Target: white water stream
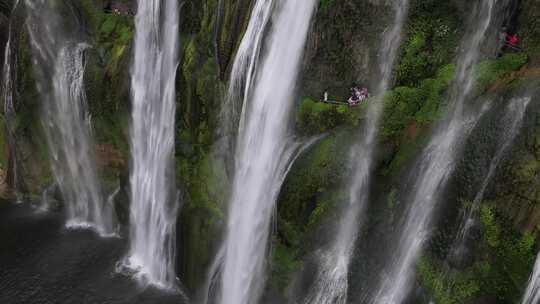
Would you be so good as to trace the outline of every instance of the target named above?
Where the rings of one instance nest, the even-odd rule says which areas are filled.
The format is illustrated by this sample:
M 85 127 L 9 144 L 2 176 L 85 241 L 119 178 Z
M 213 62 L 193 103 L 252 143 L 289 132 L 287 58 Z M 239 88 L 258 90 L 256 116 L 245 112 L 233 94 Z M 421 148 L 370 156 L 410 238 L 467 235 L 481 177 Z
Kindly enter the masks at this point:
M 67 226 L 73 228 L 93 228 L 102 235 L 113 235 L 115 226 L 111 210 L 105 202 L 98 178 L 94 147 L 91 133 L 84 86 L 85 52 L 90 46 L 79 39 L 76 34 L 67 32 L 58 8 L 54 7 L 50 1 L 40 0 L 26 0 L 28 15 L 27 25 L 30 37 L 38 89 L 42 100 L 42 121 L 49 149 L 54 178 L 62 193 L 67 213 Z
M 4 62 L 2 72 L 2 93 L 4 105 L 3 105 L 7 134 L 9 153 L 9 162 L 7 170 L 7 173 L 12 175 L 7 177 L 7 181 L 11 180 L 14 191 L 18 201 L 22 201 L 21 192 L 19 188 L 20 184 L 16 145 L 17 143 L 14 130 L 13 129 L 13 120 L 16 114 L 14 103 L 14 96 L 16 88 L 17 62 L 16 53 L 13 53 L 12 29 L 14 19 L 13 15 L 19 4 L 19 0 L 16 0 L 12 8 L 8 30 L 8 39 L 6 43 L 4 54 Z
M 480 115 L 465 115 L 464 110 L 464 104 L 472 91 L 474 80 L 474 66 L 480 59 L 480 49 L 492 20 L 496 0 L 483 0 L 472 8 L 473 15 L 468 35 L 464 40 L 462 46 L 462 52 L 458 57 L 456 75 L 450 93 L 449 107 L 446 119 L 439 127 L 428 145 L 423 152 L 415 176 L 416 180 L 412 189 L 408 207 L 403 224 L 399 229 L 400 236 L 391 258 L 371 301 L 376 304 L 401 304 L 409 294 L 415 271 L 415 264 L 422 250 L 424 243 L 428 236 L 431 222 L 435 212 L 440 195 L 443 191 L 450 176 L 454 169 L 456 157 L 462 143 L 478 119 Z
M 362 128 L 358 143 L 352 147 L 350 154 L 349 161 L 353 175 L 349 189 L 348 204 L 344 207 L 335 241 L 328 250 L 320 255 L 319 269 L 314 285 L 305 300 L 305 304 L 345 304 L 347 300 L 349 264 L 354 250 L 356 238 L 362 222 L 362 215 L 369 199 L 369 191 L 374 153 L 376 149 L 376 140 L 379 123 L 384 103 L 383 97 L 391 82 L 393 69 L 400 45 L 403 26 L 406 19 L 408 7 L 408 0 L 398 0 L 393 2 L 394 17 L 392 24 L 385 33 L 380 48 L 379 62 L 380 80 L 376 92 L 377 96 L 370 100 L 367 117 Z
M 504 115 L 499 122 L 505 126 L 497 144 L 498 148 L 490 163 L 488 171 L 481 185 L 479 190 L 476 194 L 472 203 L 465 215 L 455 241 L 452 246 L 453 255 L 460 256 L 465 251 L 465 242 L 470 230 L 473 226 L 476 213 L 483 199 L 485 192 L 499 165 L 505 154 L 511 146 L 520 129 L 528 105 L 532 97 L 522 97 L 520 98 L 513 98 L 507 105 Z
M 178 63 L 179 35 L 179 9 L 177 0 L 139 0 L 135 23 L 134 58 L 131 79 L 132 93 L 131 152 L 132 157 L 130 177 L 130 246 L 128 254 L 121 266 L 134 270 L 141 283 L 155 286 L 159 288 L 173 290 L 177 288 L 175 267 L 176 251 L 176 225 L 178 209 L 177 195 L 174 187 L 175 175 L 174 157 L 176 96 L 175 80 Z
M 234 141 L 234 134 L 238 129 L 239 120 L 238 117 L 243 111 L 243 106 L 246 105 L 251 92 L 253 83 L 258 67 L 265 32 L 268 28 L 268 24 L 272 14 L 275 0 L 257 0 L 254 5 L 246 31 L 236 53 L 231 72 L 229 82 L 226 99 L 221 112 L 222 126 L 226 135 L 230 141 Z
M 521 304 L 536 304 L 540 303 L 540 253 L 536 260 L 533 272 L 529 280 L 525 293 L 521 302 Z
M 243 94 L 247 99 L 243 106 L 235 152 L 235 171 L 231 201 L 224 244 L 219 304 L 246 304 L 257 303 L 264 288 L 266 260 L 271 227 L 271 221 L 279 189 L 300 145 L 294 142 L 289 131 L 289 121 L 293 112 L 294 98 L 294 91 L 307 36 L 317 1 L 313 0 L 292 1 L 280 0 L 275 4 L 272 24 L 266 40 L 265 54 L 261 54 L 261 63 L 255 72 L 252 62 L 259 56 L 252 56 L 241 68 L 248 67 L 250 76 L 245 80 L 247 91 Z M 261 33 L 244 37 L 246 45 L 252 45 L 260 40 L 266 22 L 257 22 L 252 31 Z M 251 19 L 260 17 L 255 13 Z

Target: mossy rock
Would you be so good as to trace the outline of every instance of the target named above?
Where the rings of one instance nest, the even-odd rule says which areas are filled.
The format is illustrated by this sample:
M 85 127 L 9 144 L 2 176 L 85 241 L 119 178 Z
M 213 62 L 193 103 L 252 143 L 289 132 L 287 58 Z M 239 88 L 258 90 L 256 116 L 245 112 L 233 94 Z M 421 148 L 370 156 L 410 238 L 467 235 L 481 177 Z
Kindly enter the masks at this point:
M 342 125 L 356 126 L 358 125 L 363 111 L 367 104 L 372 100 L 364 101 L 361 106 L 351 107 L 347 105 L 338 105 L 315 101 L 309 97 L 305 97 L 299 104 L 296 121 L 297 121 L 297 128 L 300 133 L 304 135 L 311 135 L 323 133 Z

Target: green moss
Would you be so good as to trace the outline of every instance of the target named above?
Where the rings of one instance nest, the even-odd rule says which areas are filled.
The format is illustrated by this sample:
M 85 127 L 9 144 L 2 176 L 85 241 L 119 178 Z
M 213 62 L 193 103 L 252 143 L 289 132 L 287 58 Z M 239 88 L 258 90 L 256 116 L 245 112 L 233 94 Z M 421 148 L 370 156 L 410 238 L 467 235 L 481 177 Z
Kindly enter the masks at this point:
M 329 213 L 333 211 L 334 207 L 333 201 L 329 201 L 323 200 L 318 203 L 316 207 L 311 213 L 309 216 L 308 223 L 308 228 L 311 227 L 316 227 L 316 225 L 320 223 L 323 218 L 327 217 Z
M 512 172 L 515 177 L 514 182 L 519 183 L 524 183 L 528 184 L 528 182 L 534 179 L 540 170 L 540 162 L 532 155 L 527 153 L 522 155 L 518 159 L 517 164 L 512 168 Z
M 382 135 L 386 137 L 394 137 L 399 136 L 404 129 L 413 121 L 415 113 L 418 111 L 422 102 L 422 92 L 419 88 L 398 87 L 388 93 L 385 99 L 385 107 L 382 118 L 383 122 Z
M 122 106 L 126 106 L 129 95 L 128 78 L 129 64 L 131 60 L 130 46 L 132 42 L 134 29 L 133 18 L 129 16 L 114 14 L 107 14 L 100 12 L 98 16 L 95 34 L 94 38 L 96 47 L 89 52 L 89 64 L 87 64 L 85 79 L 88 95 L 90 111 L 93 117 L 102 118 L 109 121 L 115 120 L 118 111 L 123 110 Z
M 481 89 L 492 83 L 505 75 L 510 72 L 515 71 L 519 69 L 527 63 L 528 59 L 527 54 L 523 53 L 509 53 L 511 54 L 506 54 L 500 58 L 494 59 L 485 60 L 478 65 L 476 72 L 477 82 L 477 86 Z
M 287 286 L 291 279 L 292 274 L 299 268 L 300 262 L 297 260 L 293 250 L 289 247 L 284 245 L 278 240 L 274 238 L 273 244 L 272 261 L 271 268 L 272 282 L 278 290 L 283 291 Z
M 129 116 L 125 113 L 116 113 L 115 117 L 112 119 L 106 116 L 99 116 L 93 120 L 93 130 L 96 142 L 102 144 L 109 144 L 119 151 L 125 156 L 129 155 L 129 146 L 127 137 L 129 125 Z
M 424 257 L 418 262 L 418 274 L 422 283 L 431 293 L 436 303 L 443 304 L 461 304 L 466 303 L 479 293 L 480 289 L 480 284 L 471 271 L 463 272 L 456 275 L 447 275 L 437 267 L 431 259 Z
M 393 209 L 395 207 L 397 199 L 397 191 L 394 187 L 390 192 L 387 197 L 387 206 L 389 209 Z
M 409 21 L 407 25 L 407 37 L 403 43 L 401 49 L 401 56 L 396 71 L 398 85 L 413 87 L 418 86 L 423 79 L 432 78 L 441 66 L 452 61 L 459 37 L 459 17 L 456 13 L 456 9 L 451 2 L 443 2 L 431 0 L 413 0 L 411 4 Z
M 482 223 L 484 227 L 484 236 L 489 246 L 494 247 L 494 248 L 498 247 L 500 243 L 500 239 L 501 229 L 495 222 L 495 216 L 492 208 L 484 205 L 481 209 L 480 218 Z
M 425 100 L 419 111 L 415 115 L 415 120 L 420 123 L 428 123 L 438 119 L 444 104 L 444 98 L 443 94 L 448 88 L 455 74 L 455 65 L 451 64 L 444 66 L 436 73 L 436 77 L 432 79 L 428 79 L 422 82 L 422 84 L 420 88 L 423 93 L 424 99 Z
M 333 134 L 323 139 L 312 147 L 300 158 L 297 161 L 291 170 L 283 186 L 278 203 L 278 212 L 280 220 L 288 223 L 301 233 L 305 232 L 313 225 L 323 218 L 327 211 L 333 210 L 331 207 L 334 203 L 332 191 L 340 180 L 340 175 L 342 171 L 341 167 L 345 161 L 346 149 L 347 145 L 343 145 L 346 135 L 342 134 L 338 136 Z
M 422 50 L 426 44 L 426 34 L 421 31 L 419 32 L 414 32 L 403 47 L 404 50 L 396 73 L 398 79 L 400 79 L 402 84 L 414 85 L 419 80 L 418 73 L 424 73 L 429 65 L 428 54 Z
M 217 92 L 219 89 L 218 69 L 217 64 L 214 59 L 209 59 L 202 67 L 199 72 L 199 76 L 196 83 L 196 92 L 199 98 L 205 105 L 212 106 L 215 97 L 218 95 Z
M 394 175 L 398 174 L 405 164 L 409 161 L 416 155 L 417 155 L 418 151 L 422 148 L 423 138 L 417 138 L 413 140 L 404 141 L 406 142 L 400 144 L 398 148 L 396 153 L 392 159 L 389 165 L 383 169 L 383 175 L 387 176 Z
M 76 2 L 84 17 L 84 19 L 88 24 L 87 29 L 95 33 L 95 29 L 99 26 L 104 14 L 99 4 L 94 0 L 80 0 Z
M 438 119 L 441 112 L 444 98 L 443 94 L 447 89 L 453 77 L 455 70 L 455 66 L 451 64 L 440 68 L 434 78 L 429 78 L 422 81 L 418 87 L 396 87 L 385 96 L 385 106 L 382 119 L 382 136 L 389 138 L 397 138 L 401 136 L 405 128 L 413 122 L 424 124 Z
M 368 102 L 364 102 L 360 107 L 350 107 L 346 105 L 335 105 L 321 102 L 317 102 L 306 96 L 300 103 L 297 115 L 297 127 L 302 134 L 310 135 L 322 133 L 333 129 L 340 125 L 348 124 L 353 126 L 358 125 L 362 113 Z
M 112 34 L 116 27 L 118 19 L 112 14 L 105 16 L 104 21 L 100 27 L 100 35 L 108 36 Z
M 319 6 L 319 10 L 324 12 L 325 11 L 329 9 L 333 4 L 334 6 L 334 0 L 320 0 Z
M 533 265 L 536 252 L 534 247 L 535 243 L 535 236 L 531 234 L 522 234 L 513 230 L 502 215 L 492 205 L 484 204 L 481 208 L 480 217 L 484 232 L 483 240 L 488 247 L 482 247 L 481 253 L 485 254 L 485 260 L 489 261 L 489 265 L 485 265 L 482 269 L 476 269 L 477 276 L 482 279 L 482 293 L 487 294 L 496 295 L 500 300 L 510 302 L 518 300 L 521 295 L 522 287 L 526 283 L 531 269 Z
M 228 196 L 226 190 L 227 189 L 228 181 L 224 167 L 212 157 L 209 155 L 203 155 L 199 160 L 193 163 L 183 159 L 177 159 L 177 167 L 178 177 L 183 180 L 189 190 L 189 203 L 186 208 L 193 209 L 200 209 L 206 212 L 209 216 L 209 220 L 223 219 L 224 215 L 220 207 L 224 205 L 224 201 Z

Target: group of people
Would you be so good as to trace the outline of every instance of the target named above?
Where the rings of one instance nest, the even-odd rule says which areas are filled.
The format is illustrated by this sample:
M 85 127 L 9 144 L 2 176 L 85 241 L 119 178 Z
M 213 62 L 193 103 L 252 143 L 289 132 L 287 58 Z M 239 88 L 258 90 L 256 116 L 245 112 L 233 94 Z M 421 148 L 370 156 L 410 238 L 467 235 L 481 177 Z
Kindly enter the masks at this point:
M 350 88 L 351 94 L 346 103 L 347 104 L 351 106 L 357 105 L 361 102 L 369 98 L 370 96 L 368 89 L 364 87 L 365 88 L 359 89 L 357 86 Z M 325 90 L 324 94 L 323 95 L 323 101 L 327 103 L 345 104 L 345 102 L 330 101 L 328 95 L 328 90 Z
M 355 87 L 351 88 L 351 95 L 347 101 L 349 105 L 356 105 L 365 100 L 369 98 L 369 93 L 367 89 L 368 88 L 364 88 L 360 89 L 358 87 Z
M 512 33 L 508 32 L 506 28 L 504 27 L 501 32 L 500 37 L 500 51 L 499 56 L 502 56 L 503 53 L 508 52 L 518 52 L 522 51 L 520 46 L 521 40 L 518 34 L 516 33 Z

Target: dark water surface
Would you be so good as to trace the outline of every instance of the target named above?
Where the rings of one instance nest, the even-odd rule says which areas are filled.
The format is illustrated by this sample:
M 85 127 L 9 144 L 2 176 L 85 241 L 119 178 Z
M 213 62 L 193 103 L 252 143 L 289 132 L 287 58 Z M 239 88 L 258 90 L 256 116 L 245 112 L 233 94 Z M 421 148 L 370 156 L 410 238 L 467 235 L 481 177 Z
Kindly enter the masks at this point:
M 118 238 L 101 238 L 91 231 L 65 229 L 63 225 L 63 217 L 60 212 L 37 213 L 28 203 L 16 204 L 0 202 L 0 304 L 28 304 L 71 303 L 75 304 L 98 303 L 116 304 L 139 303 L 180 304 L 185 303 L 179 295 L 169 294 L 150 288 L 142 289 L 131 278 L 115 273 L 115 264 L 126 252 L 126 240 Z

